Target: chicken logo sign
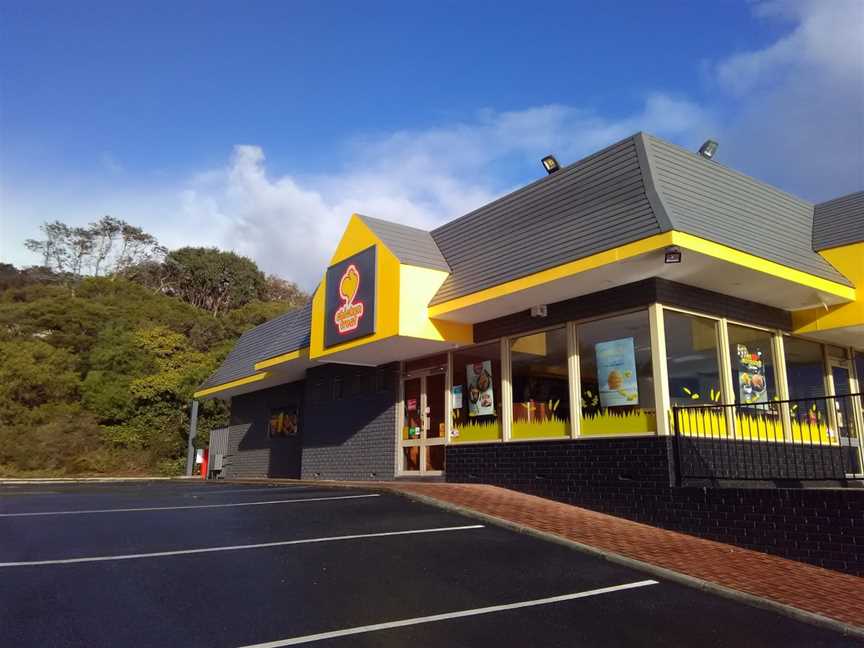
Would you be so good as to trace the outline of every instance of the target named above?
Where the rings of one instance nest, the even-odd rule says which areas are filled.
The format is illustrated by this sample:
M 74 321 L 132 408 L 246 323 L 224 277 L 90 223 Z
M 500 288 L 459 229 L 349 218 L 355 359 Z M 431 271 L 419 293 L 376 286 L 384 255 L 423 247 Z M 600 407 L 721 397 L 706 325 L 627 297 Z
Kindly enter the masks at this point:
M 360 286 L 360 275 L 355 265 L 351 264 L 346 269 L 339 282 L 339 294 L 344 303 L 335 311 L 334 321 L 340 334 L 344 334 L 356 330 L 364 313 L 364 305 L 362 301 L 354 302 Z
M 376 248 L 372 246 L 328 268 L 326 275 L 326 287 L 324 333 L 324 346 L 329 347 L 375 333 Z

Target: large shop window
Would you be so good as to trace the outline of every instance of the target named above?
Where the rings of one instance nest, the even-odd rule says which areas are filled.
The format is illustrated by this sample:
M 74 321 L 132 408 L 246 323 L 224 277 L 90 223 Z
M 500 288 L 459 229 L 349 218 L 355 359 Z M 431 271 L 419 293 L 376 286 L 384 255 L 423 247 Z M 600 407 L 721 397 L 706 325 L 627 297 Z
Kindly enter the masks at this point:
M 650 326 L 647 310 L 582 324 L 578 329 L 582 411 L 580 426 L 580 436 L 656 432 L 656 416 L 650 340 Z
M 502 439 L 501 410 L 501 376 L 500 347 L 498 343 L 492 343 L 456 351 L 453 355 L 452 401 L 453 415 L 451 440 L 455 443 L 494 440 Z
M 737 325 L 729 324 L 728 330 L 733 387 L 735 391 L 735 401 L 740 404 L 753 405 L 774 401 L 777 396 L 776 378 L 772 344 L 772 336 L 770 332 Z
M 706 318 L 698 317 L 667 310 L 664 315 L 670 400 L 672 405 L 684 406 L 688 405 L 718 403 L 722 401 L 717 342 L 717 321 Z
M 513 396 L 512 438 L 534 438 L 567 437 L 570 433 L 570 421 L 567 341 L 566 328 L 550 330 L 510 340 Z
M 829 402 L 822 397 L 827 396 L 827 386 L 825 372 L 825 364 L 822 344 L 798 338 L 787 337 L 783 339 L 789 394 L 793 402 L 790 408 L 792 419 L 792 431 L 793 439 L 800 439 L 808 442 L 818 437 L 821 442 L 832 443 L 835 438 L 830 425 Z
M 798 338 L 786 337 L 784 341 L 785 358 L 790 399 L 803 399 L 823 397 L 827 395 L 825 384 L 825 370 L 822 349 L 822 344 Z

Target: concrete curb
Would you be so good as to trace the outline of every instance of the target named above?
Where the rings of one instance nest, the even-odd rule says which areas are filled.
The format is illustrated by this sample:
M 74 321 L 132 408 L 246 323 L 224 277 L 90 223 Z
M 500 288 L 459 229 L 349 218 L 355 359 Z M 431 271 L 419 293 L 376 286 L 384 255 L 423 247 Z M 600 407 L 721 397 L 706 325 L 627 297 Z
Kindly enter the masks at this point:
M 334 482 L 311 480 L 293 480 L 252 479 L 248 480 L 225 480 L 231 483 L 288 483 L 336 488 L 366 489 L 394 494 L 444 510 L 487 522 L 491 524 L 561 545 L 585 553 L 683 585 L 705 591 L 755 607 L 776 612 L 800 621 L 835 631 L 847 636 L 864 638 L 864 628 L 768 599 L 737 590 L 619 554 L 575 541 L 547 532 L 425 495 L 401 490 L 397 485 L 391 486 L 376 484 L 365 485 L 361 482 Z
M 101 483 L 124 482 L 155 481 L 161 481 L 184 480 L 190 478 L 185 478 L 155 476 L 151 477 L 103 477 L 37 478 L 0 478 L 0 485 L 32 484 L 73 483 Z

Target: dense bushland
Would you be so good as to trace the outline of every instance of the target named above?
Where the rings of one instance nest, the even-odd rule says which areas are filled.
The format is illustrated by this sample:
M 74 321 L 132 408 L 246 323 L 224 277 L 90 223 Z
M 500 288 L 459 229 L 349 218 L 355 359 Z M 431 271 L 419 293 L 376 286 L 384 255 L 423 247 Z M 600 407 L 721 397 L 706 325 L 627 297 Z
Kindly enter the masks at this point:
M 184 248 L 155 259 L 150 257 L 115 269 L 109 276 L 89 276 L 52 266 L 18 270 L 7 264 L 0 264 L 0 475 L 177 474 L 183 469 L 192 393 L 218 365 L 242 332 L 301 304 L 308 298 L 296 285 L 274 277 L 265 277 L 251 260 L 214 249 Z M 206 444 L 210 430 L 226 423 L 227 410 L 221 401 L 206 401 L 199 410 L 199 445 Z

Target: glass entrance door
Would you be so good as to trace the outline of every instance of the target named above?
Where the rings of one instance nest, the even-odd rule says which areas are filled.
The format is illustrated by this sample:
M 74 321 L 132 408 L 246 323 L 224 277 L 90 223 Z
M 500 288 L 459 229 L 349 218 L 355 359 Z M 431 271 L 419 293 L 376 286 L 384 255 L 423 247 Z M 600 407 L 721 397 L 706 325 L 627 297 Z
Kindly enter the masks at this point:
M 445 394 L 446 382 L 444 373 L 439 372 L 407 378 L 403 382 L 403 420 L 400 438 L 400 472 L 407 474 L 441 474 L 444 469 L 444 446 L 446 437 L 445 406 Z

